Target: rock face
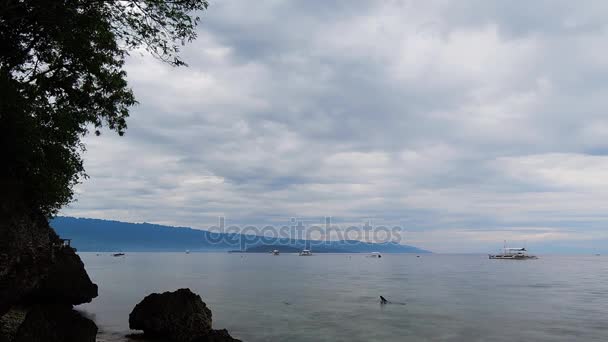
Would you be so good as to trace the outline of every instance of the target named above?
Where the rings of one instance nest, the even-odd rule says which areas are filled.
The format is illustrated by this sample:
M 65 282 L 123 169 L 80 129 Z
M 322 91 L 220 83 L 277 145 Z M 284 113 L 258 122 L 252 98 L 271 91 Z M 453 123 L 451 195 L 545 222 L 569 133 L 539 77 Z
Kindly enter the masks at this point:
M 54 261 L 49 268 L 47 276 L 41 281 L 36 289 L 28 296 L 37 302 L 58 303 L 68 303 L 73 305 L 77 305 L 90 302 L 94 298 L 98 296 L 98 287 L 90 279 L 79 256 L 75 254 L 74 250 L 70 248 L 66 248 L 61 251 L 56 253 L 54 257 Z
M 71 305 L 49 304 L 45 305 L 36 305 L 28 312 L 23 322 L 19 327 L 15 337 L 14 342 L 36 342 L 40 341 L 51 342 L 95 342 L 98 329 L 94 322 L 84 317 L 72 309 Z
M 234 339 L 224 330 L 212 330 L 212 314 L 199 295 L 195 294 L 188 289 L 180 289 L 174 292 L 167 292 L 160 294 L 151 294 L 144 298 L 133 310 L 129 316 L 129 325 L 131 329 L 143 330 L 146 337 L 163 338 L 178 342 L 195 342 L 211 341 L 215 342 L 228 341 L 239 341 Z
M 30 302 L 68 303 L 74 305 L 89 302 L 98 295 L 97 286 L 90 279 L 81 260 L 71 247 L 63 247 L 60 239 L 49 225 L 47 219 L 33 213 L 0 217 L 0 315 L 4 314 L 14 305 L 25 301 Z
M 44 216 L 28 209 L 17 200 L 0 194 L 0 342 L 13 341 L 18 342 L 41 341 L 76 341 L 80 342 L 95 341 L 97 329 L 94 323 L 73 310 L 72 306 L 90 301 L 97 296 L 97 287 L 89 278 L 80 259 L 73 248 L 64 245 L 62 240 L 55 233 Z
M 0 316 L 8 311 L 12 305 L 18 302 L 25 296 L 32 292 L 46 275 L 51 264 L 51 239 L 59 239 L 50 228 L 45 218 L 28 211 L 24 211 L 23 215 L 12 214 L 9 210 L 25 210 L 20 208 L 4 207 L 0 211 L 0 257 Z
M 16 333 L 19 327 L 24 321 L 28 311 L 26 308 L 19 307 L 11 309 L 8 313 L 7 312 L 4 316 L 0 317 L 0 342 L 13 341 L 15 338 Z

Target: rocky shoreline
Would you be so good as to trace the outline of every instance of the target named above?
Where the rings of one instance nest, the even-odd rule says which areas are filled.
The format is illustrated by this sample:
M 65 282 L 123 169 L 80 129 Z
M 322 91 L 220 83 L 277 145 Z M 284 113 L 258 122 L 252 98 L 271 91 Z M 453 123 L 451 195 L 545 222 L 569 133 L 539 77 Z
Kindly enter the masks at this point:
M 80 258 L 68 242 L 59 238 L 43 216 L 30 213 L 30 215 L 7 215 L 11 218 L 0 222 L 0 342 L 14 341 L 18 342 L 39 341 L 76 341 L 80 342 L 95 341 L 97 330 L 95 323 L 74 310 L 73 306 L 89 302 L 98 295 L 97 285 L 91 281 Z
M 98 287 L 90 279 L 79 256 L 68 240 L 61 239 L 49 225 L 47 220 L 39 214 L 16 216 L 12 214 L 0 222 L 0 342 L 95 342 L 99 330 L 93 321 L 74 310 L 74 306 L 90 302 L 98 296 Z M 240 341 L 231 337 L 227 330 L 212 330 L 212 314 L 200 296 L 193 293 L 187 288 L 175 291 L 149 295 L 135 307 L 129 318 L 130 328 L 144 333 L 129 336 L 130 339 L 159 339 L 180 342 L 217 342 Z

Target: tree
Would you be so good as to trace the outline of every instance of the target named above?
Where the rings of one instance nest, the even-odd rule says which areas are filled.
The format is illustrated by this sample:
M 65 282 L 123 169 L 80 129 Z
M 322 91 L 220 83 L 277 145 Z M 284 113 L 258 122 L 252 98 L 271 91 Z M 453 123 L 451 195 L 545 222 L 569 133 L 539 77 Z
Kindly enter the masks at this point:
M 102 126 L 123 135 L 127 127 L 126 121 L 130 108 L 137 103 L 127 83 L 123 66 L 130 51 L 143 48 L 157 58 L 174 66 L 186 65 L 178 56 L 180 47 L 196 38 L 196 27 L 200 19 L 194 14 L 207 8 L 208 4 L 205 0 L 0 0 L 0 107 L 0 187 L 3 192 L 2 201 L 17 200 L 49 217 L 73 199 L 73 186 L 86 177 L 83 166 L 82 154 L 85 148 L 81 140 L 90 130 L 99 135 Z

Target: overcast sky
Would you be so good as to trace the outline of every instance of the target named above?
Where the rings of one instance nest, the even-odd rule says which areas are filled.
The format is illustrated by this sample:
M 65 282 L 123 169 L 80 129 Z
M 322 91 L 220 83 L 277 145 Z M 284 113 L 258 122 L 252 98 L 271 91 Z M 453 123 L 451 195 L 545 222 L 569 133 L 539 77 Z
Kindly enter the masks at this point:
M 501 247 L 503 239 L 548 250 L 608 250 L 608 164 L 608 2 L 604 1 L 340 1 L 214 1 L 202 16 L 198 39 L 182 51 L 190 67 L 175 69 L 135 52 L 127 64 L 128 78 L 140 103 L 132 112 L 125 138 L 106 132 L 100 137 L 87 137 L 86 167 L 90 178 L 77 189 L 77 201 L 63 211 L 63 215 L 208 228 L 222 215 L 233 224 L 288 224 L 291 216 L 315 223 L 328 215 L 341 224 L 396 224 L 408 229 L 402 242 L 441 252 L 486 252 Z

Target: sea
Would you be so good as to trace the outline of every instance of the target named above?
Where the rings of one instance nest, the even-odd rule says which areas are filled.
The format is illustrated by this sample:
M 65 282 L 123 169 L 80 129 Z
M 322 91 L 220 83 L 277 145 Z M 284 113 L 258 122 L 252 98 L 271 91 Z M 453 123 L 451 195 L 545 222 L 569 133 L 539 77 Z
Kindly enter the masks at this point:
M 99 285 L 99 298 L 76 308 L 95 321 L 99 328 L 98 341 L 127 341 L 129 313 L 147 294 L 189 288 L 201 296 L 213 313 L 213 328 L 227 329 L 233 337 L 246 341 L 499 341 L 608 341 L 608 256 L 541 256 L 536 260 L 491 260 L 485 255 L 403 254 L 385 254 L 380 258 L 371 258 L 363 254 L 318 254 L 308 257 L 286 254 L 174 253 L 128 253 L 123 257 L 114 257 L 108 253 L 79 253 L 92 280 Z M 383 305 L 379 302 L 381 295 L 391 302 Z

